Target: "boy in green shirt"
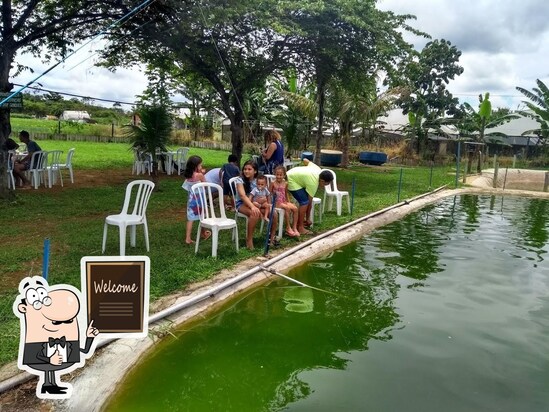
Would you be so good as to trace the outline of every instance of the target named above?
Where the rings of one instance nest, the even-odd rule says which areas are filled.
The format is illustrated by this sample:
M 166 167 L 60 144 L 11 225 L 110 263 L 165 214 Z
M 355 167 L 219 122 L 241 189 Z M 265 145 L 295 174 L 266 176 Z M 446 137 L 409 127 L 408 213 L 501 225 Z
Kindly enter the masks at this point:
M 304 166 L 295 167 L 287 171 L 288 190 L 299 204 L 298 211 L 298 219 L 297 228 L 300 234 L 309 234 L 313 233 L 305 228 L 305 217 L 310 215 L 312 204 L 312 200 L 319 186 L 323 187 L 331 183 L 333 179 L 332 174 L 328 171 L 321 171 L 320 167 L 307 159 L 303 159 Z

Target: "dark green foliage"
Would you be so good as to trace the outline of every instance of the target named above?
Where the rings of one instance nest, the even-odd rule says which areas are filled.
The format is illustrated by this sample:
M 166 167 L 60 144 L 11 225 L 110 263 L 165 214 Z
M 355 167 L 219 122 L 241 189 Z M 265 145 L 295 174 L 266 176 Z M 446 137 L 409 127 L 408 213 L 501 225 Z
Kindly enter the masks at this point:
M 387 81 L 392 85 L 407 88 L 409 92 L 401 98 L 398 103 L 404 114 L 410 114 L 410 130 L 418 142 L 417 148 L 420 152 L 426 143 L 428 129 L 439 127 L 439 120 L 446 115 L 455 114 L 458 101 L 446 88 L 447 83 L 463 72 L 463 68 L 458 64 L 461 52 L 446 39 L 432 41 L 426 44 L 422 51 L 399 65 L 399 75 L 395 75 Z
M 537 121 L 540 125 L 539 129 L 531 131 L 525 131 L 524 134 L 535 133 L 542 138 L 545 145 L 549 139 L 549 89 L 542 81 L 538 79 L 537 82 L 538 87 L 529 91 L 521 87 L 516 88 L 531 101 L 524 101 L 524 102 L 530 111 L 522 111 L 521 114 Z
M 140 119 L 139 125 L 127 125 L 127 135 L 130 139 L 131 147 L 139 150 L 150 155 L 153 161 L 153 170 L 156 171 L 157 157 L 157 152 L 162 151 L 167 151 L 166 147 L 169 142 L 172 128 L 172 118 L 168 110 L 165 106 L 143 106 L 138 109 L 137 113 Z

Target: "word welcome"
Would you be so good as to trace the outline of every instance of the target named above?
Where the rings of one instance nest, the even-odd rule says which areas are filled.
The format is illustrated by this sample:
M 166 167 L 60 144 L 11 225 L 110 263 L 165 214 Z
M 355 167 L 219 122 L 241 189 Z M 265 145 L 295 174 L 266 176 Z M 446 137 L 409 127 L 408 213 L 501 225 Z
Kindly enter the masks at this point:
M 94 284 L 95 293 L 134 293 L 138 291 L 138 286 L 134 283 L 130 285 L 126 284 L 113 283 L 110 279 L 107 284 L 103 279 L 99 285 L 96 281 L 93 282 Z

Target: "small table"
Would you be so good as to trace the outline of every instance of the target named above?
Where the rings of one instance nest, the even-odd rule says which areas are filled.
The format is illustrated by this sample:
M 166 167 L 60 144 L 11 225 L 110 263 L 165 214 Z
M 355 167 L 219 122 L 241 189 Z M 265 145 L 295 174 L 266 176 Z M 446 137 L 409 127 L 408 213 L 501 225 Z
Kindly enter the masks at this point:
M 19 161 L 28 155 L 28 152 L 15 152 L 14 155 L 14 159 L 15 161 Z
M 169 151 L 167 152 L 163 152 L 160 154 L 164 156 L 164 165 L 165 171 L 167 175 L 172 175 L 174 170 L 173 163 L 174 155 L 177 153 L 173 151 Z
M 292 160 L 285 159 L 284 163 L 284 167 L 288 170 L 290 170 L 292 167 L 296 166 L 301 162 L 291 161 Z

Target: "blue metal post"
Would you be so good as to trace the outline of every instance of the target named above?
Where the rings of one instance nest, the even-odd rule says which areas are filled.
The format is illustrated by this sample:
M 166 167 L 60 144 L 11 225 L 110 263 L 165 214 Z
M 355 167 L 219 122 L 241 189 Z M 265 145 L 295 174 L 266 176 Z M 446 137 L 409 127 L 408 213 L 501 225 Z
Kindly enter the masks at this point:
M 403 172 L 403 168 L 401 168 L 400 171 L 400 175 L 398 187 L 397 203 L 401 202 L 400 201 L 401 190 L 402 182 Z
M 351 199 L 351 203 L 350 207 L 351 211 L 351 216 L 353 215 L 354 205 L 355 186 L 355 176 L 353 176 L 352 184 Z
M 458 141 L 457 153 L 456 158 L 456 169 L 455 186 L 457 189 L 458 185 L 460 171 L 460 167 L 461 147 L 461 141 Z
M 44 239 L 43 256 L 43 265 L 42 274 L 43 278 L 47 280 L 48 279 L 49 259 L 50 242 L 49 238 Z
M 429 185 L 429 189 L 433 188 L 432 187 L 433 170 L 434 165 L 434 161 L 431 161 L 430 176 Z
M 273 192 L 272 199 L 272 205 L 270 213 L 270 218 L 267 227 L 267 232 L 265 242 L 264 250 L 264 254 L 265 256 L 268 254 L 269 250 L 269 244 L 270 236 L 272 225 L 272 223 L 275 211 L 276 198 L 276 194 L 274 193 Z

